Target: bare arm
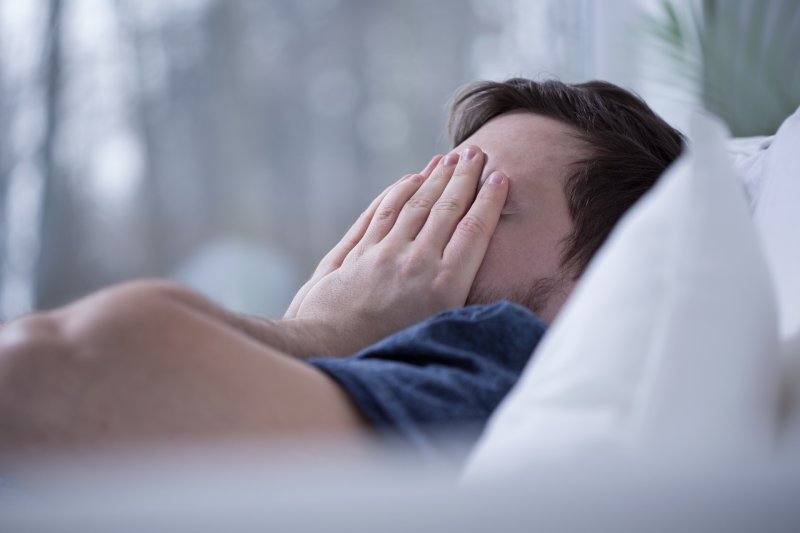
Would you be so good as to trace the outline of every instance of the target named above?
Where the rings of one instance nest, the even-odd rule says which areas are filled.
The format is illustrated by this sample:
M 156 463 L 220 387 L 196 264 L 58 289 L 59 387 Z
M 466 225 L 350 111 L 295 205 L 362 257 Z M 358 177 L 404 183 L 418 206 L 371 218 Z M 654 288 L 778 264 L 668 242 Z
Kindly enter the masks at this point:
M 324 259 L 311 281 L 301 290 L 283 320 L 272 321 L 230 312 L 188 289 L 166 282 L 135 282 L 96 293 L 63 308 L 26 317 L 1 328 L 0 345 L 0 452 L 52 448 L 81 450 L 88 446 L 179 438 L 319 434 L 357 436 L 368 426 L 350 399 L 326 374 L 290 356 L 347 355 L 389 334 L 447 308 L 463 305 L 486 251 L 508 191 L 507 178 L 497 174 L 475 194 L 485 157 L 478 151 L 471 156 L 438 165 L 428 178 L 418 174 L 394 184 L 359 221 L 338 246 Z

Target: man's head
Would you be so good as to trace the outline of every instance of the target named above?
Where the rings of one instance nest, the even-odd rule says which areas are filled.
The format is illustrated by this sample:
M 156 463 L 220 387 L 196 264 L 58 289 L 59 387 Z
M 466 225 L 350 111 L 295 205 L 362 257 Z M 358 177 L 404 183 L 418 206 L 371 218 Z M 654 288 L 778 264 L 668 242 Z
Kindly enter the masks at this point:
M 449 125 L 453 146 L 472 144 L 479 146 L 487 155 L 484 177 L 496 169 L 507 174 L 511 186 L 506 206 L 471 292 L 468 303 L 481 303 L 507 298 L 528 306 L 546 320 L 552 320 L 589 262 L 625 211 L 652 186 L 663 171 L 681 153 L 682 135 L 661 119 L 638 97 L 612 84 L 598 81 L 572 85 L 555 81 L 537 82 L 525 79 L 512 79 L 505 82 L 480 82 L 467 86 L 457 94 L 451 105 Z

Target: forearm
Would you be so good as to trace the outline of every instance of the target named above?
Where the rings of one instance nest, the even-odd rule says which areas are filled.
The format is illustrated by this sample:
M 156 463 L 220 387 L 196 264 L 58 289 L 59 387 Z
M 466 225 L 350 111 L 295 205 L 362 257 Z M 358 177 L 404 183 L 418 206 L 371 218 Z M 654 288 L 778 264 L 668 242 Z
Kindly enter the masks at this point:
M 349 346 L 332 328 L 320 322 L 303 319 L 290 319 L 272 320 L 257 316 L 236 313 L 216 304 L 204 296 L 187 288 L 165 282 L 164 289 L 166 296 L 173 299 L 207 317 L 224 324 L 246 335 L 258 343 L 302 359 L 317 356 L 347 356 L 358 348 Z
M 361 346 L 351 346 L 346 339 L 341 338 L 334 329 L 325 324 L 301 319 L 288 319 L 272 320 L 261 317 L 228 312 L 227 323 L 260 343 L 268 345 L 302 359 L 318 356 L 337 356 L 344 357 L 358 350 Z

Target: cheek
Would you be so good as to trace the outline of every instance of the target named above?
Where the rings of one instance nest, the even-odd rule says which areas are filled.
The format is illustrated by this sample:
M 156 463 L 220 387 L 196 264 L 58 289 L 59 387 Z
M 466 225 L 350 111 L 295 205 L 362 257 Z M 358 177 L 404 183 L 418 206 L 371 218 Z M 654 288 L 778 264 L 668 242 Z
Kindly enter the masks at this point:
M 519 264 L 521 259 L 521 251 L 524 247 L 514 243 L 514 234 L 501 220 L 493 235 L 476 278 L 476 284 L 478 280 L 487 281 L 493 280 L 495 284 L 500 281 L 513 278 L 515 273 L 520 272 Z
M 475 282 L 501 284 L 521 284 L 544 277 L 552 277 L 558 272 L 560 263 L 556 236 L 540 230 L 546 224 L 532 224 L 522 220 L 501 220 L 491 240 Z

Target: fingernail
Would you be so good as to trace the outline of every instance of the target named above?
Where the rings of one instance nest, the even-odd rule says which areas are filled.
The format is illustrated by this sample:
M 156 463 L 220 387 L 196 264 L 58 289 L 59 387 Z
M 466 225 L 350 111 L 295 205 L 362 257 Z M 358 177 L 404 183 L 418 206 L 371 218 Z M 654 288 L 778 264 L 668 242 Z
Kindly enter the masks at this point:
M 468 161 L 473 159 L 476 154 L 475 150 L 471 148 L 466 148 L 463 152 L 463 157 Z
M 451 153 L 446 156 L 443 162 L 444 166 L 450 166 L 455 165 L 458 161 L 460 156 L 456 153 Z
M 488 179 L 489 183 L 495 184 L 499 184 L 503 182 L 504 178 L 503 174 L 499 172 L 493 172 L 489 177 Z

